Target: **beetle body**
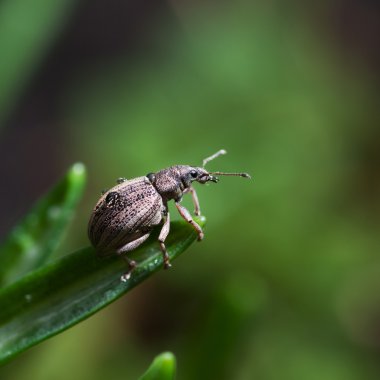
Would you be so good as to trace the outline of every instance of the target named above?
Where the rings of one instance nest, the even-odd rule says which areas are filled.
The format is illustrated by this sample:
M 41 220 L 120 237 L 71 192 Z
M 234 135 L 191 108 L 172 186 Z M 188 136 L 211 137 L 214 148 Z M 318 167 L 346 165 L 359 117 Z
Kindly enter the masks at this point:
M 123 248 L 127 250 L 126 245 L 143 237 L 150 234 L 151 230 L 161 222 L 165 209 L 162 199 L 158 192 L 146 177 L 138 177 L 138 178 L 124 181 L 106 192 L 99 200 L 95 207 L 90 220 L 88 232 L 89 238 L 92 244 L 97 250 L 98 256 L 106 256 L 119 251 Z
M 182 217 L 193 226 L 198 235 L 198 240 L 202 240 L 204 235 L 202 229 L 193 219 L 187 209 L 180 204 L 184 194 L 191 192 L 196 215 L 200 215 L 199 201 L 191 182 L 195 181 L 203 184 L 209 182 L 217 182 L 218 178 L 213 174 L 224 175 L 233 175 L 251 178 L 245 173 L 235 173 L 209 172 L 204 169 L 204 165 L 213 158 L 226 153 L 222 150 L 203 161 L 203 167 L 196 167 L 185 165 L 177 165 L 130 180 L 121 179 L 116 180 L 118 184 L 103 194 L 97 203 L 92 213 L 88 227 L 88 235 L 92 245 L 96 248 L 98 256 L 107 256 L 113 254 L 124 254 L 136 248 L 146 240 L 154 228 L 161 224 L 162 228 L 158 239 L 163 255 L 165 269 L 170 267 L 169 257 L 164 243 L 170 229 L 170 218 L 167 205 L 168 201 L 174 200 L 177 209 Z M 128 280 L 135 265 L 134 261 L 128 260 L 130 270 L 122 278 L 123 282 Z

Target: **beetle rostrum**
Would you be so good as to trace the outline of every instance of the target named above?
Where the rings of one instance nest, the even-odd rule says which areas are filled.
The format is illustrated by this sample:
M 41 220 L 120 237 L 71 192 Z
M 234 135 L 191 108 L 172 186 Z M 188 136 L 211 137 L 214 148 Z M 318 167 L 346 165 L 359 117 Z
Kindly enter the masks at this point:
M 202 229 L 193 219 L 189 211 L 180 203 L 184 194 L 190 193 L 193 201 L 195 215 L 201 215 L 197 194 L 191 183 L 197 182 L 202 184 L 219 181 L 218 176 L 238 176 L 250 179 L 249 173 L 241 173 L 209 172 L 204 168 L 208 162 L 221 155 L 226 154 L 226 150 L 221 150 L 205 159 L 202 167 L 195 167 L 187 165 L 177 165 L 166 168 L 155 173 L 149 173 L 145 176 L 127 180 L 123 178 L 117 179 L 117 185 L 105 192 L 98 201 L 91 215 L 88 227 L 88 235 L 92 244 L 96 249 L 98 256 L 107 256 L 113 254 L 123 255 L 128 260 L 129 270 L 121 277 L 122 281 L 127 281 L 130 277 L 136 263 L 124 255 L 141 245 L 149 236 L 156 226 L 162 225 L 158 240 L 163 256 L 165 270 L 171 266 L 168 253 L 165 244 L 165 240 L 169 233 L 170 225 L 170 216 L 168 210 L 168 201 L 173 200 L 179 213 L 197 232 L 199 242 L 204 236 Z

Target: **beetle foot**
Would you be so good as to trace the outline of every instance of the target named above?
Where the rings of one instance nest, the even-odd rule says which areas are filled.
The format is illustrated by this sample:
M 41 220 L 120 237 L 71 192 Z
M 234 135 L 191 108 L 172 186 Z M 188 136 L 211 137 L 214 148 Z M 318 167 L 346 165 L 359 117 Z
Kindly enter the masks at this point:
M 128 273 L 123 274 L 120 279 L 121 279 L 122 282 L 126 282 L 130 279 L 131 275 L 131 272 L 126 272 Z
M 160 246 L 163 256 L 164 269 L 168 269 L 173 265 L 171 265 L 169 256 L 165 246 L 164 242 L 160 242 Z
M 196 240 L 201 241 L 202 241 L 204 237 L 204 233 L 202 232 L 201 231 L 198 235 L 198 239 Z
M 133 271 L 136 266 L 136 262 L 133 260 L 128 260 L 127 258 L 128 262 L 129 268 L 128 272 L 127 272 L 121 276 L 121 281 L 123 282 L 127 282 L 131 277 L 131 275 Z
M 165 252 L 163 256 L 164 265 L 164 269 L 168 269 L 173 265 L 170 263 L 170 259 L 169 256 L 167 252 Z

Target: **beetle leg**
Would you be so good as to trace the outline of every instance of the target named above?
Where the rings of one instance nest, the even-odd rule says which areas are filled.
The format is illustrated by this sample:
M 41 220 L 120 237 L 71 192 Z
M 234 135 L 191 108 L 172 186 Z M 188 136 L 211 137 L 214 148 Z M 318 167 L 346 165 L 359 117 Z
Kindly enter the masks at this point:
M 188 210 L 178 202 L 175 202 L 176 207 L 178 210 L 180 214 L 186 221 L 192 225 L 198 234 L 198 241 L 200 241 L 203 239 L 204 235 L 204 234 L 201 228 L 192 218 Z
M 121 177 L 117 179 L 116 182 L 118 184 L 120 184 L 126 181 L 127 179 L 123 177 Z
M 124 273 L 121 277 L 121 281 L 126 282 L 129 280 L 133 271 L 136 266 L 136 262 L 134 260 L 130 260 L 125 256 L 122 257 L 127 261 L 129 269 L 128 268 L 128 272 Z
M 143 243 L 149 236 L 150 232 L 133 241 L 128 243 L 117 250 L 116 253 L 120 255 L 133 250 Z M 136 262 L 133 260 L 128 259 L 125 255 L 121 256 L 127 261 L 129 269 L 126 273 L 121 276 L 121 281 L 125 282 L 129 280 L 133 271 L 136 266 Z
M 119 255 L 133 250 L 139 246 L 149 237 L 150 233 L 151 232 L 149 232 L 144 235 L 126 244 L 117 250 L 116 251 L 117 255 L 118 253 Z
M 167 269 L 171 267 L 171 266 L 168 253 L 166 247 L 164 243 L 168 235 L 170 227 L 170 216 L 168 212 L 167 213 L 164 217 L 164 223 L 159 236 L 158 239 L 160 246 L 161 250 L 163 254 L 164 269 Z
M 191 186 L 189 189 L 189 191 L 191 194 L 194 206 L 194 212 L 196 216 L 200 216 L 201 214 L 200 210 L 199 201 L 195 189 Z

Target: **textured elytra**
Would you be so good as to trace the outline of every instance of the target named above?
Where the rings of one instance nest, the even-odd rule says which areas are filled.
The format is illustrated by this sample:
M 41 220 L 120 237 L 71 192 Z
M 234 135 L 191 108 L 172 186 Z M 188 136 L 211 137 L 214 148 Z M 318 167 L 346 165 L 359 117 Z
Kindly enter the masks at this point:
M 100 198 L 94 209 L 89 223 L 88 234 L 91 242 L 100 256 L 110 254 L 126 244 L 135 240 L 149 232 L 161 222 L 165 209 L 161 197 L 152 184 L 148 181 L 146 177 L 141 177 L 119 184 L 108 191 Z

